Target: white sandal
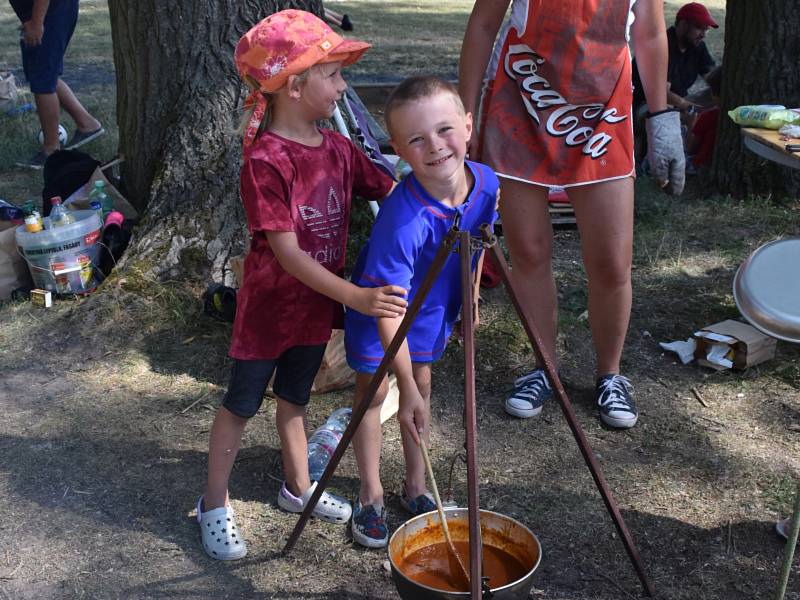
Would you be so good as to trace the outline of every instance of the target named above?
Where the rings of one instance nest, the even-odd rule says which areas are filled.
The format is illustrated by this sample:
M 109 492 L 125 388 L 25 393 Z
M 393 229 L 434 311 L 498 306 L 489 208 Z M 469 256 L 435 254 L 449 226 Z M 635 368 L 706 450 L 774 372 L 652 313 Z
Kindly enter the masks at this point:
M 234 560 L 244 557 L 247 552 L 246 544 L 239 534 L 239 530 L 236 523 L 233 510 L 230 506 L 224 506 L 206 512 L 202 511 L 203 499 L 201 495 L 197 503 L 197 520 L 200 526 L 203 548 L 210 557 L 219 560 Z
M 312 513 L 313 516 L 327 522 L 337 524 L 346 524 L 351 517 L 352 509 L 348 501 L 324 491 L 321 495 Z M 305 508 L 307 503 L 317 486 L 318 482 L 314 481 L 301 497 L 294 496 L 287 488 L 284 482 L 278 496 L 277 503 L 280 508 L 293 513 L 301 513 Z

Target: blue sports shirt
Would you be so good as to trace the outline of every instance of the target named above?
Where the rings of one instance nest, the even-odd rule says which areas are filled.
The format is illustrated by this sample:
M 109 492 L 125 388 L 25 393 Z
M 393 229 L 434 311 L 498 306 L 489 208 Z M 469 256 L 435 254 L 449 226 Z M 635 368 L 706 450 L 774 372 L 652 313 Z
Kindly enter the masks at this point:
M 474 184 L 465 202 L 456 208 L 446 206 L 428 194 L 412 173 L 397 186 L 382 205 L 367 244 L 361 252 L 354 268 L 352 282 L 361 287 L 400 286 L 408 290 L 407 300 L 410 305 L 426 275 L 442 241 L 458 217 L 460 230 L 469 230 L 472 236 L 480 236 L 479 228 L 484 224 L 493 224 L 497 217 L 496 205 L 499 182 L 493 171 L 486 165 L 465 161 L 474 177 Z M 407 338 L 412 362 L 432 362 L 441 357 L 461 309 L 462 299 L 459 254 L 453 253 L 447 259 L 408 333 Z M 348 308 L 345 317 L 345 346 L 349 362 L 377 367 L 384 355 L 375 319 Z M 473 257 L 472 270 L 476 268 L 478 257 L 478 253 Z

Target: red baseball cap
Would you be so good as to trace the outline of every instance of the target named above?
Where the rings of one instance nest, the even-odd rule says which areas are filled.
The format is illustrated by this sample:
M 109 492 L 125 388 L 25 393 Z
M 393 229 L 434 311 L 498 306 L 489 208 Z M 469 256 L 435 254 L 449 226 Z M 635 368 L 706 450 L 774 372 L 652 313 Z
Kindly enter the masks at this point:
M 676 20 L 686 20 L 700 27 L 705 27 L 718 28 L 718 25 L 711 15 L 708 10 L 703 4 L 696 2 L 692 2 L 684 5 L 679 9 L 676 15 Z

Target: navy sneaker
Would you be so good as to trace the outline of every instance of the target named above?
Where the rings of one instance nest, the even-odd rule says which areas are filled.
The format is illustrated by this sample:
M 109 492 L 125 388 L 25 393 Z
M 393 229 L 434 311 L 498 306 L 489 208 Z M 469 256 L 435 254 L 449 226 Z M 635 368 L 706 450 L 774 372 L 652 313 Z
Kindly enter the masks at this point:
M 515 392 L 505 401 L 505 409 L 508 414 L 520 418 L 529 418 L 537 415 L 541 412 L 544 401 L 552 398 L 553 391 L 543 369 L 539 368 L 515 381 Z
M 606 425 L 616 428 L 632 428 L 638 420 L 638 415 L 633 398 L 633 386 L 626 377 L 616 374 L 608 374 L 599 378 L 596 383 L 597 402 L 600 409 L 600 418 Z
M 363 506 L 358 498 L 353 507 L 351 528 L 354 541 L 363 546 L 369 548 L 382 548 L 386 546 L 388 542 L 388 530 L 386 522 L 387 518 L 385 507 L 372 505 Z
M 413 516 L 418 516 L 422 514 L 437 510 L 436 504 L 430 492 L 427 492 L 412 499 L 405 493 L 405 485 L 400 498 L 400 503 L 403 508 Z

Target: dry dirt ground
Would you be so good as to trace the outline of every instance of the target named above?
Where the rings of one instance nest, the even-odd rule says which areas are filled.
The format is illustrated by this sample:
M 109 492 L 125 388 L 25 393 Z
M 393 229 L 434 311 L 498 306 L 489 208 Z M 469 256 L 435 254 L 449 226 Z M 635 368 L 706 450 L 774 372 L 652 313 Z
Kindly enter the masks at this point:
M 208 431 L 227 382 L 229 326 L 203 316 L 198 302 L 171 284 L 155 284 L 131 272 L 106 284 L 102 292 L 82 301 L 60 301 L 48 311 L 21 302 L 0 305 L 0 458 L 0 597 L 42 600 L 68 598 L 354 598 L 397 598 L 382 552 L 355 547 L 344 528 L 312 521 L 290 557 L 279 554 L 297 518 L 280 511 L 274 503 L 282 473 L 272 399 L 250 423 L 231 482 L 232 502 L 250 549 L 246 559 L 226 564 L 208 559 L 201 547 L 192 509 L 204 482 Z M 585 292 L 575 232 L 557 234 L 556 262 L 563 319 L 560 346 L 562 379 L 660 597 L 677 600 L 769 598 L 777 581 L 783 546 L 773 530 L 774 521 L 789 510 L 797 468 L 800 395 L 796 348 L 780 343 L 776 359 L 745 372 L 717 372 L 681 364 L 661 351 L 656 342 L 688 335 L 705 320 L 732 315 L 729 303 L 718 306 L 729 290 L 732 268 L 703 269 L 704 247 L 684 263 L 686 274 L 654 283 L 652 269 L 635 268 L 635 304 L 623 368 L 635 384 L 642 418 L 634 429 L 621 433 L 601 426 L 592 402 L 593 367 L 590 338 L 584 318 Z M 539 418 L 518 421 L 506 415 L 501 405 L 513 379 L 531 366 L 527 346 L 502 288 L 483 292 L 483 323 L 478 333 L 477 377 L 481 505 L 519 519 L 538 535 L 544 550 L 531 598 L 613 600 L 641 597 L 641 588 L 557 403 L 549 403 Z M 450 458 L 462 443 L 462 349 L 454 342 L 434 371 L 432 456 L 440 486 L 446 488 Z M 397 496 L 403 469 L 397 422 L 386 424 L 382 469 L 393 530 L 404 520 Z M 350 402 L 349 389 L 313 398 L 309 424 L 318 425 L 334 407 Z M 333 490 L 352 498 L 359 485 L 350 449 L 333 480 Z M 465 469 L 457 465 L 453 485 L 457 500 L 466 501 Z M 800 598 L 800 571 L 792 571 L 787 598 Z

